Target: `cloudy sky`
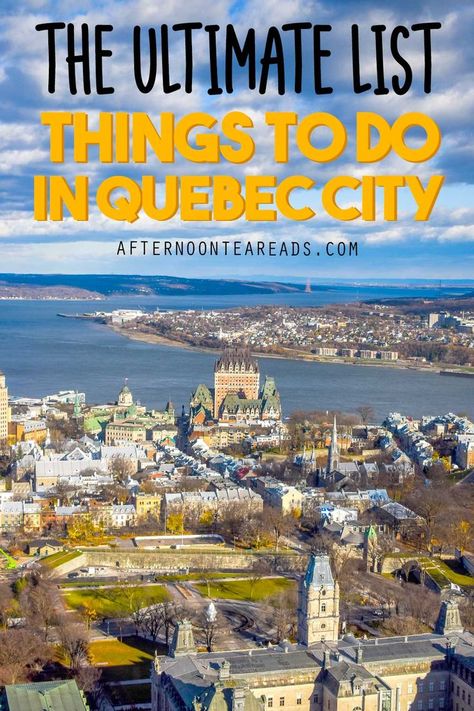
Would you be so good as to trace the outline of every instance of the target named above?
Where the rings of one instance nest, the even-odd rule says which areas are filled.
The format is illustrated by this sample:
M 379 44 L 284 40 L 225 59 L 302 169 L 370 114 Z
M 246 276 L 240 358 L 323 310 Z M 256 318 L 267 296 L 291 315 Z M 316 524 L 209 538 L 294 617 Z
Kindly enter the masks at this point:
M 358 0 L 186 0 L 164 0 L 159 3 L 147 0 L 2 0 L 0 30 L 0 272 L 153 273 L 193 276 L 298 276 L 350 278 L 474 278 L 474 208 L 472 122 L 474 111 L 473 53 L 474 7 L 470 2 L 403 0 L 397 4 Z M 98 111 L 144 111 L 156 118 L 161 111 L 173 111 L 178 117 L 192 110 L 206 111 L 218 117 L 235 108 L 252 115 L 257 154 L 249 165 L 238 167 L 222 164 L 216 167 L 178 162 L 171 168 L 152 160 L 145 166 L 100 166 L 94 151 L 87 169 L 93 187 L 115 172 L 139 179 L 143 173 L 155 175 L 160 183 L 167 173 L 231 173 L 242 179 L 246 174 L 307 175 L 320 185 L 338 173 L 359 176 L 365 173 L 430 175 L 443 174 L 447 177 L 429 223 L 414 222 L 414 201 L 401 195 L 399 222 L 384 223 L 380 213 L 375 222 L 339 222 L 321 213 L 313 220 L 297 223 L 280 219 L 275 223 L 181 223 L 179 218 L 162 224 L 143 217 L 131 226 L 101 217 L 91 200 L 89 224 L 66 220 L 61 223 L 37 223 L 32 219 L 33 175 L 59 173 L 69 177 L 86 170 L 69 160 L 62 166 L 49 164 L 48 131 L 40 125 L 40 111 L 78 110 L 90 112 L 92 122 Z M 244 88 L 245 72 L 237 73 L 234 94 L 209 97 L 205 32 L 195 40 L 195 88 L 190 96 L 181 91 L 164 96 L 159 86 L 146 96 L 134 89 L 131 44 L 132 28 L 136 23 L 145 28 L 187 21 L 233 26 L 242 38 L 250 26 L 256 28 L 260 50 L 269 26 L 298 21 L 331 24 L 334 28 L 323 41 L 333 55 L 324 61 L 325 82 L 334 88 L 333 95 L 316 96 L 307 80 L 302 93 L 277 96 L 275 74 L 265 97 Z M 389 28 L 426 21 L 440 21 L 443 28 L 433 33 L 433 82 L 431 95 L 423 94 L 423 53 L 421 33 L 412 33 L 400 46 L 414 68 L 414 84 L 407 95 L 353 95 L 349 29 L 354 22 L 360 25 L 365 80 L 375 79 L 373 24 L 384 24 Z M 324 245 L 327 241 L 358 240 L 358 259 L 261 258 L 116 257 L 119 239 L 163 239 L 298 240 Z M 57 90 L 53 96 L 47 93 L 46 35 L 35 31 L 35 24 L 53 20 L 94 25 L 109 22 L 115 29 L 106 42 L 114 56 L 106 61 L 106 81 L 114 85 L 116 93 L 106 96 L 69 95 L 63 41 L 59 38 Z M 405 111 L 423 111 L 438 121 L 443 138 L 440 152 L 427 164 L 407 164 L 392 156 L 375 166 L 356 165 L 353 132 L 356 111 L 376 111 L 391 121 Z M 273 164 L 271 136 L 263 121 L 265 111 L 296 111 L 301 116 L 318 110 L 333 113 L 347 124 L 350 136 L 347 149 L 337 163 L 317 165 L 295 154 L 286 166 Z M 176 81 L 182 78 L 184 51 L 179 35 L 171 43 L 171 65 Z M 304 36 L 305 69 L 310 66 L 310 45 Z M 387 42 L 386 76 L 390 77 L 397 66 L 389 59 Z M 291 72 L 292 41 L 286 42 L 285 50 Z M 316 190 L 310 201 L 318 206 L 320 190 Z

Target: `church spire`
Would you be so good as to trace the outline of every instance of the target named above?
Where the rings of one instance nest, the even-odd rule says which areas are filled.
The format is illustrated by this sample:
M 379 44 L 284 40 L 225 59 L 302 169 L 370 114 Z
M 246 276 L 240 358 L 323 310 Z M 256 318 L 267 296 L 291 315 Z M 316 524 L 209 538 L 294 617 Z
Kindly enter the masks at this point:
M 339 461 L 339 448 L 337 438 L 337 430 L 336 415 L 334 415 L 333 426 L 330 446 L 329 447 L 327 464 L 326 471 L 327 476 L 338 467 Z

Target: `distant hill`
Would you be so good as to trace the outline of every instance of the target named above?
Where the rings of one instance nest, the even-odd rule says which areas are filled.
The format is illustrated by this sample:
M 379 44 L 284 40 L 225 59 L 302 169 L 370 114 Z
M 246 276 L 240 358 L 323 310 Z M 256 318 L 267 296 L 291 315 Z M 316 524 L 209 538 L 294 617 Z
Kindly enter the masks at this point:
M 36 288 L 52 288 L 61 289 L 70 288 L 105 296 L 118 295 L 166 295 L 193 294 L 197 295 L 260 294 L 287 293 L 304 291 L 304 284 L 288 284 L 280 282 L 263 282 L 223 279 L 198 279 L 175 277 L 161 275 L 153 276 L 127 275 L 99 275 L 35 274 L 0 274 L 0 287 L 24 287 L 30 290 Z

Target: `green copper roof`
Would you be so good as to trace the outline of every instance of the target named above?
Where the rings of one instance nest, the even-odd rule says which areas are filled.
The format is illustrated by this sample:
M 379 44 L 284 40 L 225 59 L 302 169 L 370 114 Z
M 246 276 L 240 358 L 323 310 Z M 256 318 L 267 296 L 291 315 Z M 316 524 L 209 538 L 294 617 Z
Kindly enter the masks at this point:
M 377 537 L 377 532 L 374 526 L 370 525 L 367 530 L 366 529 L 365 535 L 367 539 L 376 539 Z
M 5 708 L 9 711 L 87 711 L 88 707 L 82 694 L 74 680 L 59 680 L 59 681 L 9 685 L 5 687 L 5 693 L 7 704 Z

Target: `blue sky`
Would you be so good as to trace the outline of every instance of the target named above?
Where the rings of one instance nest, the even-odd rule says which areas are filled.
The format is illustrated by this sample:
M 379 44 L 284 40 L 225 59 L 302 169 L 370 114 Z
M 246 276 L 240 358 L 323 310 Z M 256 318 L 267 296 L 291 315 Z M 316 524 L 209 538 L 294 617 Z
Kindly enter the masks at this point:
M 295 276 L 350 278 L 468 278 L 474 275 L 474 208 L 472 122 L 474 111 L 473 53 L 474 7 L 471 3 L 411 0 L 395 3 L 378 3 L 365 0 L 237 0 L 190 0 L 186 1 L 118 0 L 2 0 L 0 11 L 0 250 L 0 271 L 29 272 L 101 272 L 250 277 L 254 274 L 284 277 Z M 178 117 L 189 111 L 200 110 L 220 116 L 233 109 L 245 111 L 254 118 L 257 154 L 247 167 L 219 166 L 219 172 L 244 177 L 246 173 L 288 175 L 302 172 L 321 184 L 335 174 L 417 174 L 425 178 L 431 174 L 445 174 L 446 180 L 429 223 L 414 222 L 412 201 L 402 196 L 398 223 L 339 222 L 324 215 L 302 224 L 279 219 L 277 223 L 181 223 L 178 219 L 162 224 L 143 218 L 132 226 L 107 220 L 91 205 L 91 222 L 35 223 L 32 218 L 33 175 L 59 172 L 69 177 L 84 170 L 70 161 L 59 169 L 48 162 L 48 133 L 38 122 L 41 110 L 86 110 L 93 116 L 99 111 L 145 111 L 155 117 L 162 111 L 174 111 Z M 274 82 L 265 97 L 244 89 L 238 81 L 233 96 L 208 97 L 207 92 L 206 54 L 200 40 L 196 43 L 196 83 L 191 96 L 180 92 L 164 96 L 158 89 L 145 96 L 134 90 L 130 77 L 131 66 L 130 37 L 133 24 L 149 27 L 191 20 L 224 26 L 231 21 L 243 37 L 248 27 L 255 27 L 260 43 L 270 23 L 278 27 L 288 22 L 330 23 L 334 28 L 324 41 L 333 54 L 326 62 L 326 81 L 335 88 L 331 96 L 315 96 L 307 86 L 301 95 L 277 95 Z M 351 128 L 357 111 L 376 111 L 391 120 L 405 111 L 423 111 L 438 121 L 443 137 L 441 150 L 428 164 L 409 165 L 391 156 L 377 166 L 358 166 L 354 161 L 352 135 L 345 155 L 334 164 L 320 166 L 295 155 L 288 165 L 274 167 L 268 129 L 263 124 L 264 111 L 293 110 L 301 116 L 318 110 L 334 113 Z M 433 90 L 429 95 L 422 94 L 420 41 L 413 36 L 406 44 L 415 75 L 413 86 L 405 97 L 352 94 L 349 39 L 352 22 L 360 24 L 363 57 L 372 58 L 373 42 L 369 27 L 382 22 L 389 28 L 424 21 L 440 21 L 444 27 L 433 34 Z M 47 93 L 46 37 L 33 26 L 47 20 L 113 24 L 113 58 L 107 61 L 115 91 L 112 96 L 71 97 L 66 87 L 61 41 L 58 45 L 58 91 L 53 97 Z M 182 239 L 295 240 L 321 245 L 330 240 L 358 240 L 358 259 L 195 258 L 116 257 L 118 239 Z M 145 166 L 103 166 L 93 159 L 87 167 L 94 187 L 109 174 L 119 172 L 138 178 L 142 173 L 155 174 L 161 181 L 167 170 L 155 161 Z M 174 173 L 212 172 L 214 167 L 177 162 Z M 172 43 L 172 68 L 179 72 L 184 58 L 181 43 Z M 388 77 L 393 65 L 387 64 Z

